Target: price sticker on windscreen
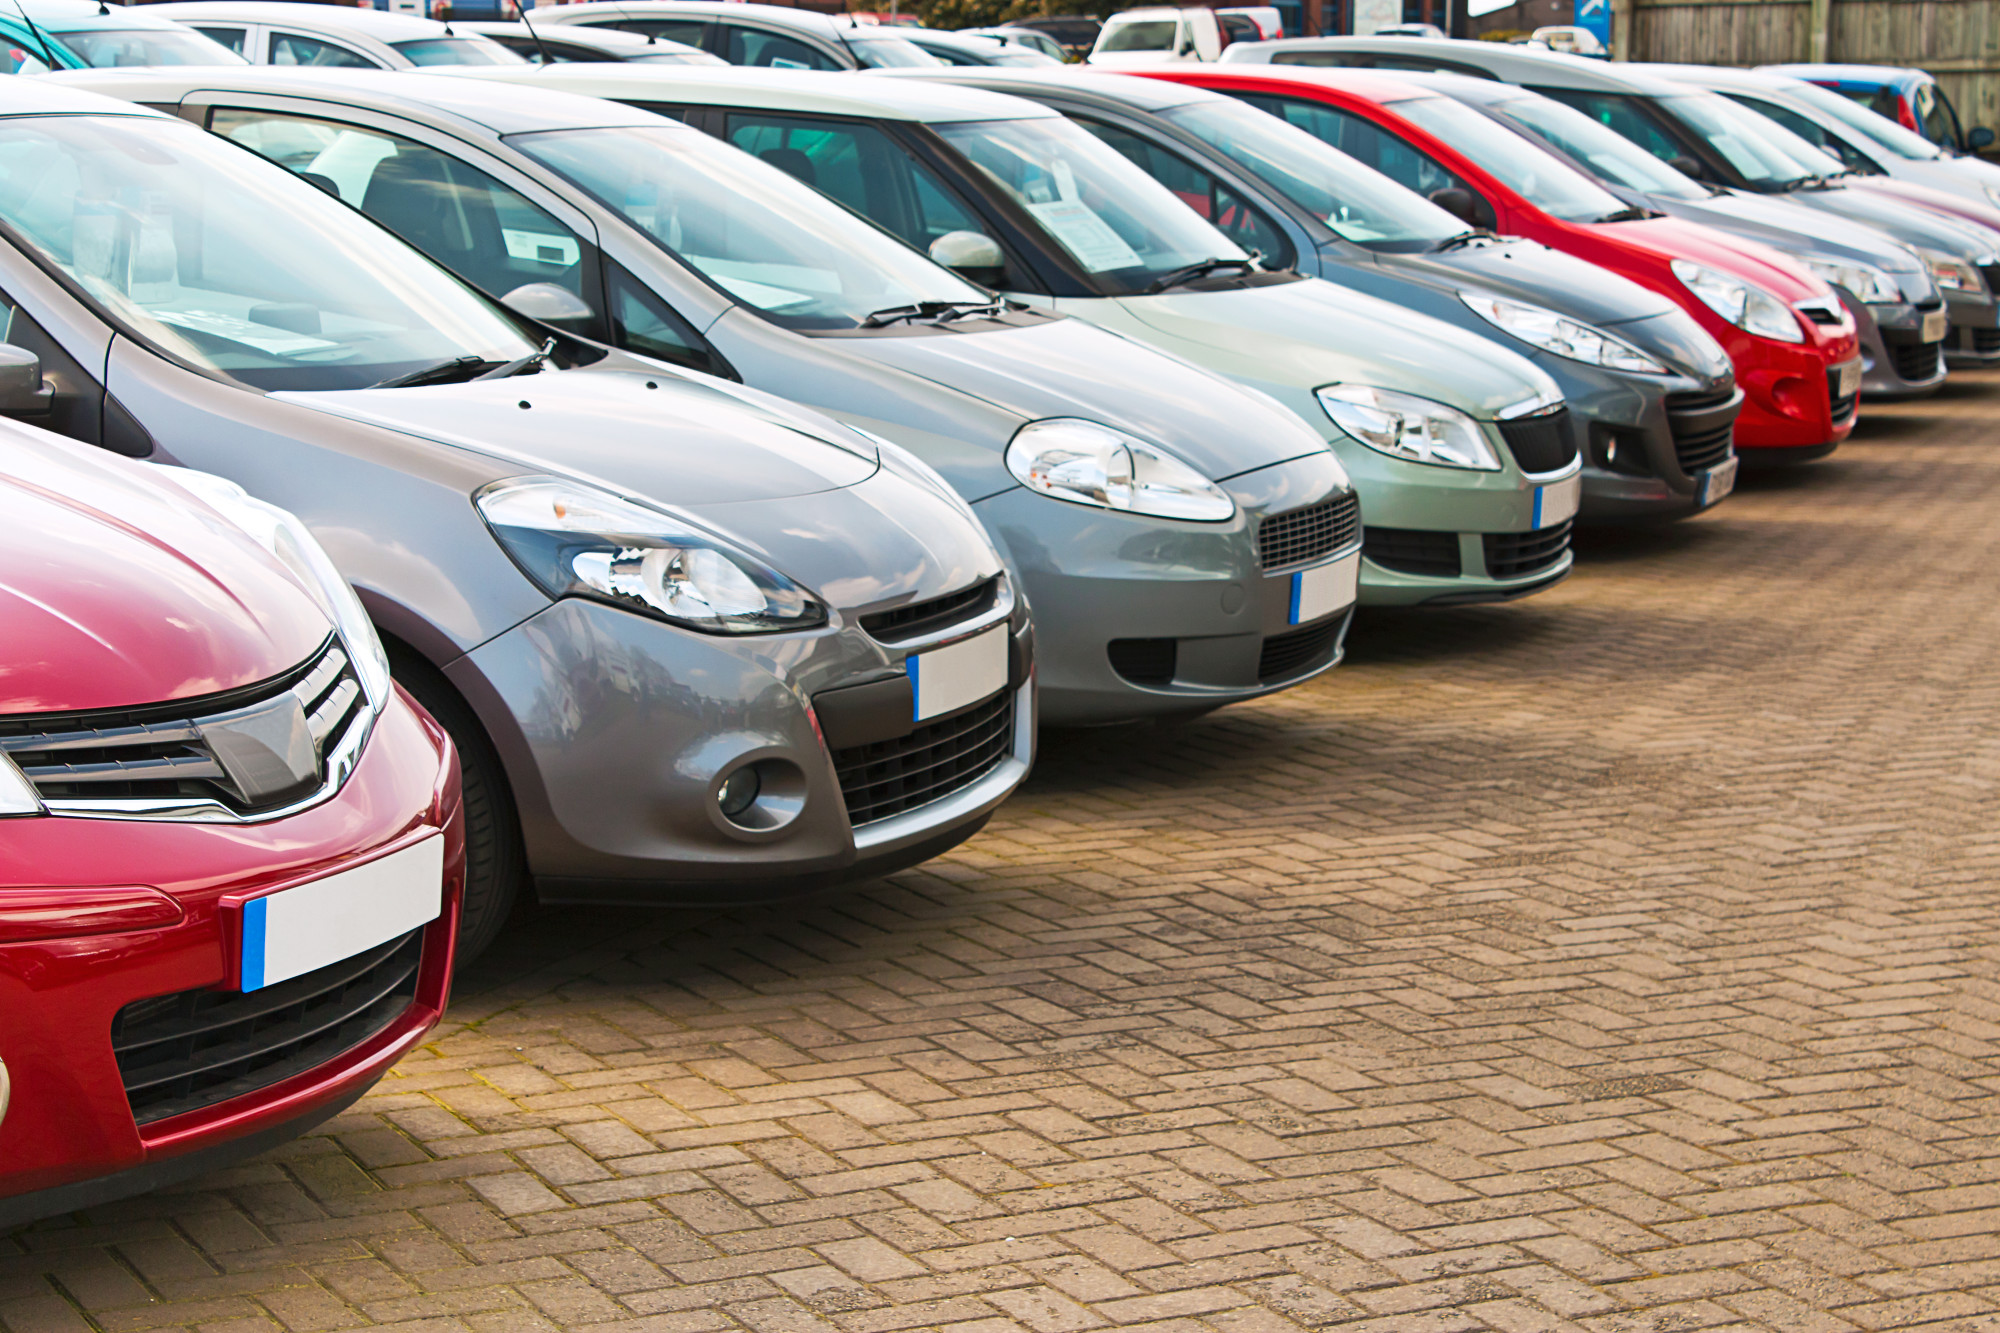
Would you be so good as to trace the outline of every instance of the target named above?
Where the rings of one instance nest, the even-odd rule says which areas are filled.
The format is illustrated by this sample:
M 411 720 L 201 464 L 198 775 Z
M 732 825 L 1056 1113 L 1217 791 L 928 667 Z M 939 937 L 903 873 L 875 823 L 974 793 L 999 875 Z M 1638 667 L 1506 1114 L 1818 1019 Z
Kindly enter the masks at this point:
M 241 905 L 241 990 L 249 993 L 349 958 L 435 920 L 443 908 L 444 837 L 434 835 L 408 847 L 353 868 L 279 892 L 247 900 Z
M 1288 623 L 1292 625 L 1306 624 L 1345 609 L 1356 600 L 1360 554 L 1355 553 L 1335 561 L 1296 572 L 1291 577 Z
M 913 720 L 922 722 L 987 698 L 1008 684 L 1008 642 L 1006 625 L 1000 625 L 967 639 L 905 659 L 913 695 Z

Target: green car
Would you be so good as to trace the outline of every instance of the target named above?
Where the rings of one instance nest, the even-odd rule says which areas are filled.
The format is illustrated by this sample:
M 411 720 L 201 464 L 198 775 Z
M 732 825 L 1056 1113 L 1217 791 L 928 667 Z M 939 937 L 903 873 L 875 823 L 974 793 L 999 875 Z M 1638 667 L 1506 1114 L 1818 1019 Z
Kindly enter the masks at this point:
M 543 68 L 452 71 L 448 77 L 495 78 L 605 97 L 682 119 L 786 170 L 976 282 L 1162 349 L 1266 393 L 1304 418 L 1327 439 L 1360 493 L 1365 533 L 1358 600 L 1366 605 L 1486 602 L 1526 595 L 1558 582 L 1572 567 L 1568 536 L 1580 493 L 1578 430 L 1553 379 L 1522 357 L 1472 332 L 1289 270 L 1269 271 L 1123 156 L 1056 112 L 1017 98 L 901 77 L 761 70 L 569 64 Z M 1196 205 L 1217 211 L 1236 205 L 1225 198 Z

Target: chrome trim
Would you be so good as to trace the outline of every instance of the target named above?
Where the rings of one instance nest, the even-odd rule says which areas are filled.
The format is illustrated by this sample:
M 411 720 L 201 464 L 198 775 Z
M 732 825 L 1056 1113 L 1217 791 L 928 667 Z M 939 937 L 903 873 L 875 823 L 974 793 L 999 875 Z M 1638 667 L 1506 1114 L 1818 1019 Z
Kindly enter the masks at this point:
M 1496 414 L 1496 420 L 1509 421 L 1552 412 L 1564 406 L 1566 400 L 1558 389 L 1554 394 L 1543 393 L 1502 408 Z
M 1025 778 L 1032 764 L 1034 739 L 1033 714 L 1033 677 L 1015 690 L 1014 753 L 977 782 L 921 807 L 863 825 L 853 833 L 856 850 L 863 855 L 886 852 L 919 841 L 943 828 L 980 815 L 998 806 Z

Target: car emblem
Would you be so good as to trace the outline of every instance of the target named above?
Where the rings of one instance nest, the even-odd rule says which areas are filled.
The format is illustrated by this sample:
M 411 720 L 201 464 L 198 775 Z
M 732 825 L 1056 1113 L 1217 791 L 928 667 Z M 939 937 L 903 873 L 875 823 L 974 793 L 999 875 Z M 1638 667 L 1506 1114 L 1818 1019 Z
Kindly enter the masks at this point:
M 248 805 L 257 806 L 315 782 L 319 774 L 319 759 L 302 704 L 295 694 L 289 692 L 262 703 L 199 721 L 202 738 Z

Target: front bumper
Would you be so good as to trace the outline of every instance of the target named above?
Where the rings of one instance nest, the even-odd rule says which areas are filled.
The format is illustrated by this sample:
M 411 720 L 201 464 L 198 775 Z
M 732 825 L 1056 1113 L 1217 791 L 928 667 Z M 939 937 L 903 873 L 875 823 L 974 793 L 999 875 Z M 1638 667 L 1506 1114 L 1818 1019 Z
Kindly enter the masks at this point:
M 1587 373 L 1556 374 L 1580 429 L 1579 451 L 1583 466 L 1580 522 L 1635 522 L 1679 518 L 1699 512 L 1711 487 L 1703 485 L 1706 474 L 1731 466 L 1734 424 L 1744 398 L 1728 373 L 1706 383 L 1686 376 L 1628 376 L 1593 369 Z
M 1897 399 L 1928 395 L 1943 383 L 1947 372 L 1943 354 L 1950 342 L 1949 333 L 1926 340 L 1925 318 L 1943 308 L 1935 299 L 1925 307 L 1906 302 L 1866 305 L 1842 289 L 1837 289 L 1855 324 L 1863 367 L 1861 388 L 1864 399 Z
M 443 733 L 399 693 L 378 721 L 358 767 L 334 797 L 299 814 L 262 824 L 224 825 L 46 817 L 7 821 L 9 861 L 36 886 L 75 884 L 80 901 L 97 885 L 150 885 L 176 902 L 182 917 L 169 926 L 0 945 L 0 1056 L 8 1070 L 12 1098 L 0 1128 L 0 1227 L 72 1210 L 179 1180 L 265 1149 L 341 1109 L 363 1094 L 439 1020 L 447 1000 L 464 865 L 463 823 L 455 758 Z M 218 993 L 203 1001 L 205 1020 L 225 1020 L 249 997 L 237 992 L 239 915 L 223 901 L 331 873 L 440 834 L 446 839 L 444 911 L 417 933 L 419 960 L 408 1004 L 320 1061 L 260 1087 L 256 1072 L 173 1104 L 183 1108 L 161 1118 L 136 1116 L 113 1046 L 113 1021 L 127 1005 L 188 992 Z M 276 1027 L 259 1030 L 258 1040 L 279 1040 Z
M 1945 303 L 1950 319 L 1950 330 L 1945 342 L 1945 359 L 1947 367 L 1976 369 L 2000 364 L 2000 266 L 1990 266 L 1980 270 L 1989 290 L 1978 294 L 1945 289 Z

